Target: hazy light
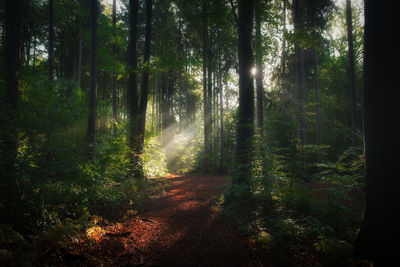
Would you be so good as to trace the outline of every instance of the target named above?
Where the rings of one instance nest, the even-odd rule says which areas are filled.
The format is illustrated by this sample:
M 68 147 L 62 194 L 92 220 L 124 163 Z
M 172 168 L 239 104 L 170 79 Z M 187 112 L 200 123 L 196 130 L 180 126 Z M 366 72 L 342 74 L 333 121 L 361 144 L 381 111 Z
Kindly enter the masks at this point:
M 254 67 L 251 69 L 251 73 L 254 77 L 256 75 L 257 71 L 256 67 Z

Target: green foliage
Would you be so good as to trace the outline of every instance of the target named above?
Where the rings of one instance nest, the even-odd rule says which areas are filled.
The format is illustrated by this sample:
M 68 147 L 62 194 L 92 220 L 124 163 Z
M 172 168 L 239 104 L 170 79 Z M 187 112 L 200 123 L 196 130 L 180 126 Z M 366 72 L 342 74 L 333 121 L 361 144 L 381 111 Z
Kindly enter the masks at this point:
M 146 176 L 151 177 L 159 177 L 164 176 L 167 172 L 166 157 L 164 152 L 162 151 L 160 142 L 158 136 L 153 136 L 145 139 L 145 146 L 143 155 L 144 167 L 144 171 Z

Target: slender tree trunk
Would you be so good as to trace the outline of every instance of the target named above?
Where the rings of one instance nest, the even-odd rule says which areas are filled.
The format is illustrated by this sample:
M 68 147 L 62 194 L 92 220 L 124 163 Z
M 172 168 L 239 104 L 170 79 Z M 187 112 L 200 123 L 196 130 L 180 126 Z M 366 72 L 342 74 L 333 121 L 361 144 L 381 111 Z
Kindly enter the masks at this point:
M 139 121 L 138 110 L 139 112 L 138 102 L 137 73 L 137 36 L 138 14 L 139 3 L 138 0 L 129 0 L 129 15 L 130 27 L 129 50 L 129 54 L 128 65 L 130 69 L 129 79 L 128 84 L 128 100 L 129 122 L 129 136 L 128 140 L 130 149 L 132 154 L 131 157 L 131 161 L 133 173 L 134 177 L 141 177 L 142 175 L 139 171 L 138 167 L 140 163 L 140 160 L 138 148 L 139 143 L 138 132 Z
M 213 93 L 212 95 L 213 84 L 212 75 L 213 77 L 212 64 L 212 48 L 209 40 L 207 48 L 207 58 L 208 56 L 207 63 L 207 84 L 208 82 L 207 89 L 207 111 L 206 109 L 207 117 L 207 128 L 209 140 L 209 154 L 206 155 L 206 157 L 210 157 L 214 147 L 213 136 Z M 209 39 L 213 38 L 212 37 L 211 35 Z
M 167 93 L 168 89 L 167 90 L 168 84 L 167 79 L 167 75 L 164 71 L 161 75 L 161 87 L 160 98 L 161 110 L 160 108 L 162 135 L 162 146 L 165 148 L 168 142 L 166 131 L 168 127 L 169 114 L 168 113 L 168 96 L 167 98 L 168 92 Z
M 313 49 L 313 58 L 314 78 L 314 94 L 316 106 L 316 112 L 315 110 L 316 116 L 316 135 L 317 155 L 317 159 L 318 163 L 322 163 L 321 142 L 321 128 L 320 107 L 320 99 L 319 90 L 318 65 L 318 61 L 316 49 Z
M 223 172 L 224 170 L 224 163 L 225 159 L 224 150 L 224 125 L 223 100 L 223 94 L 222 79 L 221 58 L 221 49 L 220 32 L 219 29 L 217 33 L 218 47 L 218 82 L 219 92 L 220 102 L 219 100 L 220 107 L 219 112 L 220 110 L 220 171 Z
M 157 88 L 157 76 L 155 75 L 153 75 L 154 82 L 153 89 L 152 107 L 151 122 L 152 120 L 151 126 L 151 130 L 154 131 L 155 115 L 155 109 L 156 105 L 155 104 L 156 100 Z
M 26 49 L 26 66 L 29 67 L 30 62 L 30 58 L 31 42 L 31 33 L 29 30 L 27 31 L 28 37 Z
M 308 143 L 307 129 L 306 116 L 306 103 L 307 97 L 305 87 L 305 62 L 304 58 L 305 54 L 304 48 L 300 47 L 300 41 L 296 41 L 295 46 L 295 56 L 296 60 L 295 73 L 295 80 L 294 89 L 295 103 L 298 115 L 297 116 L 297 130 L 300 137 L 302 150 L 302 166 L 304 166 L 306 158 L 305 155 L 305 150 L 304 146 Z M 294 18 L 294 24 L 295 32 L 301 32 L 304 27 L 304 20 L 303 15 L 304 8 L 302 5 L 303 3 L 299 0 L 293 0 Z
M 141 92 L 139 112 L 139 137 L 140 141 L 139 146 L 139 151 L 141 155 L 143 152 L 144 140 L 146 117 L 146 113 L 148 100 L 149 82 L 149 71 L 150 55 L 151 37 L 152 15 L 152 0 L 146 0 L 146 32 L 145 36 L 144 59 L 144 65 L 149 67 L 145 67 L 142 78 L 141 87 Z
M 263 123 L 264 119 L 263 115 L 264 107 L 263 100 L 264 96 L 263 83 L 263 52 L 261 36 L 261 19 L 260 15 L 261 9 L 260 0 L 256 0 L 255 19 L 255 25 L 256 29 L 255 42 L 256 50 L 255 48 L 256 60 L 256 81 L 257 109 L 256 107 L 257 115 L 257 132 L 262 138 L 263 134 Z
M 114 71 L 112 71 L 111 78 L 112 101 L 112 105 L 113 123 L 113 127 L 115 130 L 115 125 L 118 120 L 117 98 L 116 86 L 116 76 Z M 113 38 L 115 39 L 116 31 L 116 0 L 113 0 L 112 15 L 112 16 Z M 115 58 L 116 52 L 115 40 L 114 41 L 113 39 L 112 49 L 112 54 Z
M 37 39 L 35 35 L 33 42 L 33 59 L 32 66 L 33 64 L 33 69 L 35 69 L 36 63 L 36 55 Z
M 87 155 L 89 159 L 94 159 L 95 152 L 96 132 L 96 112 L 97 90 L 97 30 L 98 4 L 98 0 L 91 0 L 90 13 L 90 33 L 91 37 L 90 54 L 90 77 L 89 100 L 89 112 L 87 124 Z
M 355 73 L 355 63 L 353 43 L 353 36 L 352 15 L 351 0 L 346 0 L 346 14 L 347 30 L 348 52 L 348 57 L 349 63 L 347 72 L 348 76 L 348 82 L 350 98 L 350 103 L 351 123 L 352 135 L 351 133 L 352 146 L 357 146 L 356 122 L 356 96 Z
M 306 89 L 305 82 L 305 51 L 304 49 L 300 47 L 299 50 L 299 80 L 300 86 L 299 86 L 301 116 L 301 126 L 302 146 L 304 146 L 308 144 L 307 123 L 306 111 L 307 99 Z
M 1 202 L 8 206 L 7 213 L 4 218 L 6 222 L 12 223 L 15 215 L 15 206 L 18 206 L 20 199 L 20 194 L 18 189 L 17 176 L 17 170 L 16 163 L 18 147 L 18 106 L 20 85 L 19 81 L 21 60 L 20 48 L 21 44 L 21 0 L 7 0 L 5 4 L 5 63 L 7 67 L 5 70 L 5 90 L 4 103 L 1 109 L 5 124 L 6 125 L 2 125 L 1 138 L 2 164 L 0 172 L 2 179 L 2 187 Z
M 254 125 L 254 93 L 253 78 L 251 75 L 251 70 L 253 66 L 253 50 L 251 45 L 252 41 L 253 13 L 254 7 L 253 1 L 239 0 L 238 13 L 238 47 L 239 69 L 239 106 L 237 132 L 236 156 L 237 162 L 237 174 L 233 181 L 235 183 L 242 183 L 246 182 L 251 170 L 251 165 L 253 145 Z
M 209 141 L 210 141 L 209 130 L 210 127 L 209 122 L 209 118 L 208 109 L 209 111 L 208 99 L 209 97 L 207 89 L 207 65 L 208 61 L 207 57 L 208 27 L 208 23 L 206 5 L 206 0 L 203 0 L 202 8 L 203 24 L 203 48 L 202 46 L 203 52 L 203 92 L 204 126 L 204 170 L 207 173 L 209 168 L 209 163 L 208 158 L 210 146 Z
M 281 59 L 282 57 L 281 70 L 281 75 L 283 76 L 280 81 L 282 89 L 284 85 L 284 81 L 282 79 L 282 78 L 285 79 L 286 73 L 286 53 L 287 55 L 286 48 L 286 41 L 287 35 L 286 20 L 287 20 L 286 16 L 287 4 L 287 0 L 283 0 L 283 27 L 282 46 L 282 52 Z
M 81 88 L 81 83 L 82 65 L 82 51 L 83 47 L 82 36 L 82 30 L 80 30 L 79 35 L 79 49 L 78 62 L 78 66 L 77 83 L 80 88 Z
M 54 69 L 54 0 L 49 0 L 48 4 L 49 4 L 49 21 L 48 42 L 48 78 L 50 85 L 51 92 L 54 88 L 53 89 Z
M 399 219 L 398 220 L 399 208 L 398 204 L 400 187 L 400 181 L 398 175 L 398 155 L 400 148 L 398 137 L 397 123 L 387 119 L 400 117 L 398 101 L 398 71 L 399 53 L 393 53 L 393 46 L 397 41 L 395 32 L 397 28 L 397 10 L 384 1 L 365 0 L 364 5 L 365 10 L 364 47 L 364 95 L 364 109 L 365 145 L 366 203 L 364 217 L 355 245 L 356 250 L 363 259 L 374 259 L 374 266 L 390 266 L 397 261 L 400 236 Z

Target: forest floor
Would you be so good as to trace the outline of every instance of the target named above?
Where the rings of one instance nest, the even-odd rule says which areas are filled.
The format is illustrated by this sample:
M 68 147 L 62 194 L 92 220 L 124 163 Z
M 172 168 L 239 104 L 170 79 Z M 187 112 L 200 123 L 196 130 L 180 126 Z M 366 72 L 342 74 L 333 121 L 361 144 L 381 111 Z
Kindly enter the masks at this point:
M 63 251 L 62 259 L 63 265 L 86 266 L 279 266 L 267 259 L 269 252 L 266 247 L 238 231 L 228 218 L 221 213 L 221 208 L 212 204 L 224 191 L 230 182 L 229 178 L 224 176 L 190 175 L 172 175 L 166 178 L 169 182 L 165 190 L 144 213 L 126 217 L 118 222 L 102 224 L 92 228 L 88 235 L 92 237 L 92 243 L 82 239 L 71 243 L 67 251 Z

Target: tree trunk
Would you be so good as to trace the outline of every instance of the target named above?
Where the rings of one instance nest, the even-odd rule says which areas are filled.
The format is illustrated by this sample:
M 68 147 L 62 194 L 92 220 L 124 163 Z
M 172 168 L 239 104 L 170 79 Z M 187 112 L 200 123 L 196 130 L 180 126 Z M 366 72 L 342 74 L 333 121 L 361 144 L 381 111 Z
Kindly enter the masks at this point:
M 212 76 L 213 72 L 212 67 L 213 62 L 212 61 L 212 47 L 210 43 L 212 38 L 212 36 L 208 39 L 207 52 L 207 104 L 207 108 L 206 112 L 207 118 L 207 126 L 206 128 L 209 140 L 209 150 L 207 155 L 206 153 L 206 157 L 210 157 L 212 153 L 213 149 L 214 142 L 213 141 L 213 96 L 212 92 L 213 86 Z
M 391 118 L 399 118 L 398 93 L 396 89 L 398 85 L 398 76 L 397 72 L 399 59 L 399 53 L 393 53 L 393 46 L 396 42 L 396 34 L 392 34 L 396 31 L 397 19 L 397 9 L 383 1 L 365 0 L 364 57 L 364 112 L 366 193 L 366 206 L 363 221 L 355 245 L 357 253 L 364 259 L 373 259 L 375 266 L 391 266 L 397 259 L 400 236 L 399 219 L 398 194 L 400 190 L 400 181 L 398 177 L 398 155 L 400 148 L 398 137 L 397 124 L 393 121 L 387 121 Z
M 315 47 L 312 52 L 313 52 L 313 58 L 314 78 L 314 94 L 316 106 L 316 112 L 315 110 L 316 116 L 316 135 L 317 155 L 317 161 L 318 163 L 322 163 L 321 142 L 321 128 L 320 107 L 320 97 L 319 93 L 318 62 L 317 53 Z
M 96 112 L 97 90 L 97 28 L 98 6 L 98 0 L 91 0 L 90 13 L 90 34 L 91 38 L 90 53 L 90 77 L 89 100 L 89 110 L 87 126 L 87 155 L 89 159 L 93 159 L 95 154 L 96 128 Z
M 4 105 L 2 109 L 5 125 L 2 125 L 1 138 L 2 164 L 0 172 L 2 179 L 2 189 L 6 188 L 6 190 L 2 190 L 1 198 L 1 202 L 8 206 L 5 220 L 11 224 L 14 219 L 15 208 L 20 200 L 20 195 L 18 191 L 16 159 L 17 159 L 18 143 L 18 106 L 20 85 L 19 80 L 21 60 L 20 47 L 21 43 L 20 39 L 21 29 L 21 0 L 7 0 L 5 4 L 5 63 L 7 67 L 5 70 L 5 88 Z
M 218 46 L 218 82 L 219 92 L 220 102 L 219 100 L 220 107 L 219 112 L 220 110 L 220 171 L 223 172 L 225 168 L 224 165 L 225 157 L 224 152 L 224 126 L 223 121 L 224 123 L 223 102 L 223 94 L 222 79 L 221 58 L 221 45 L 219 31 L 220 33 L 219 29 L 217 34 Z
M 255 19 L 255 25 L 256 29 L 255 42 L 256 50 L 255 48 L 256 62 L 256 81 L 257 109 L 256 107 L 257 115 L 257 132 L 262 138 L 263 134 L 263 119 L 264 121 L 263 114 L 264 109 L 263 100 L 264 96 L 263 83 L 263 52 L 261 36 L 261 20 L 260 15 L 261 9 L 260 0 L 256 0 Z
M 138 165 L 140 164 L 140 160 L 138 148 L 139 143 L 138 132 L 139 119 L 138 114 L 139 109 L 138 104 L 137 72 L 137 35 L 138 13 L 139 4 L 138 0 L 129 0 L 129 15 L 130 27 L 129 50 L 129 54 L 128 65 L 130 69 L 129 79 L 128 84 L 128 100 L 129 122 L 129 136 L 128 140 L 130 149 L 133 174 L 136 178 L 143 175 L 139 172 Z
M 79 36 L 79 51 L 78 62 L 78 66 L 77 83 L 80 88 L 81 88 L 81 83 L 82 65 L 82 51 L 83 47 L 82 34 L 82 29 L 80 29 Z
M 207 89 L 207 61 L 208 61 L 207 57 L 208 27 L 208 23 L 206 5 L 206 0 L 203 0 L 202 8 L 203 24 L 203 48 L 202 46 L 203 52 L 203 91 L 204 127 L 204 172 L 208 172 L 209 165 L 208 158 L 210 147 L 209 141 L 210 141 L 209 131 L 210 127 L 209 123 L 209 118 L 208 109 L 209 111 L 208 99 L 209 97 Z
M 351 134 L 352 146 L 357 146 L 356 123 L 356 96 L 355 73 L 355 63 L 353 43 L 353 36 L 352 15 L 351 0 L 346 0 L 346 19 L 347 25 L 348 57 L 349 63 L 347 72 L 348 74 L 348 82 L 350 98 L 350 102 L 351 124 Z
M 250 174 L 251 168 L 252 153 L 254 129 L 254 92 L 253 79 L 251 75 L 251 70 L 253 66 L 253 52 L 251 44 L 252 40 L 253 12 L 254 6 L 253 1 L 239 0 L 238 13 L 238 48 L 239 70 L 239 106 L 237 132 L 236 156 L 237 162 L 237 174 L 233 181 L 235 183 L 245 183 Z
M 118 120 L 117 98 L 116 87 L 116 82 L 117 84 L 116 77 L 114 70 L 111 75 L 111 80 L 112 100 L 112 104 L 113 124 L 115 129 L 115 125 Z M 112 46 L 112 54 L 115 58 L 116 52 L 115 40 L 116 30 L 116 0 L 113 0 L 112 15 L 113 39 L 114 38 Z
M 48 78 L 51 92 L 54 88 L 53 89 L 54 69 L 54 0 L 49 0 L 48 5 L 49 3 L 49 21 L 48 42 Z
M 287 35 L 286 20 L 287 0 L 283 0 L 283 27 L 282 46 L 282 52 L 281 59 L 282 57 L 281 70 L 281 80 L 280 82 L 282 90 L 284 87 L 285 89 L 283 79 L 287 78 L 286 77 L 286 59 L 287 55 L 286 48 L 286 41 Z
M 167 90 L 168 85 L 167 78 L 167 74 L 164 72 L 162 72 L 161 77 L 161 90 L 160 94 L 161 94 L 160 100 L 161 107 L 160 111 L 161 115 L 161 119 L 162 137 L 162 147 L 166 147 L 168 142 L 167 135 L 166 131 L 168 127 L 169 116 L 168 103 L 168 96 L 167 98 L 168 92 L 167 93 L 168 89 Z
M 139 137 L 140 141 L 139 146 L 139 151 L 141 155 L 143 152 L 144 140 L 146 117 L 146 113 L 148 100 L 149 80 L 149 71 L 150 55 L 151 41 L 152 7 L 152 0 L 146 0 L 146 31 L 145 38 L 144 57 L 144 61 L 145 69 L 143 73 L 141 85 L 141 92 L 139 112 Z
M 295 99 L 295 104 L 297 113 L 297 130 L 300 137 L 301 145 L 302 160 L 301 161 L 303 167 L 306 159 L 305 154 L 305 150 L 304 146 L 307 145 L 308 141 L 306 119 L 306 103 L 307 97 L 305 87 L 305 62 L 304 58 L 305 54 L 304 48 L 300 47 L 300 42 L 298 39 L 295 44 L 295 57 L 296 61 L 295 68 L 295 79 L 294 90 L 293 94 Z M 299 0 L 293 0 L 293 9 L 294 28 L 295 32 L 299 32 L 303 31 L 304 27 L 304 8 L 302 5 L 303 3 Z

